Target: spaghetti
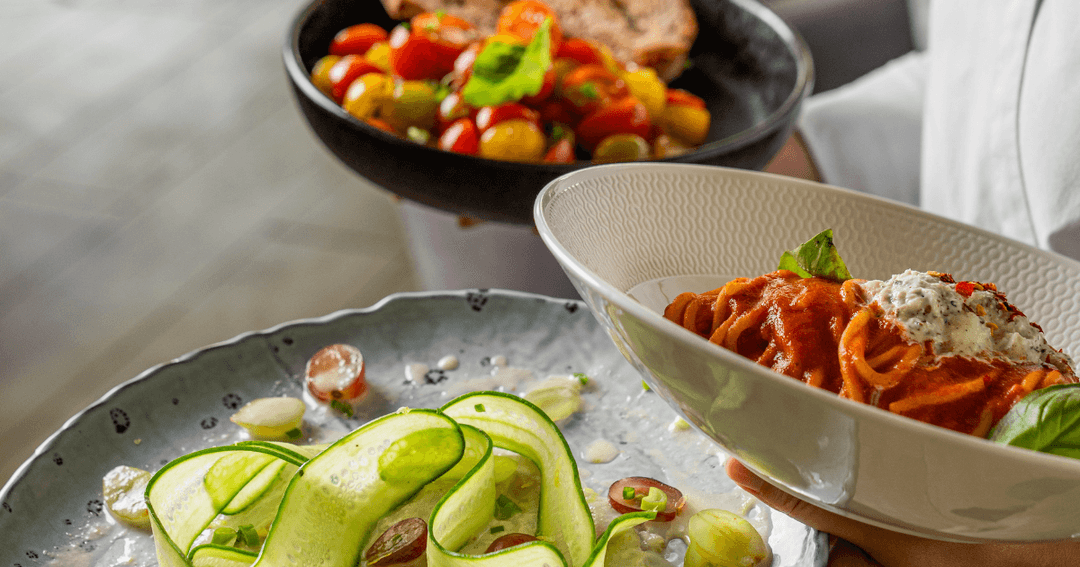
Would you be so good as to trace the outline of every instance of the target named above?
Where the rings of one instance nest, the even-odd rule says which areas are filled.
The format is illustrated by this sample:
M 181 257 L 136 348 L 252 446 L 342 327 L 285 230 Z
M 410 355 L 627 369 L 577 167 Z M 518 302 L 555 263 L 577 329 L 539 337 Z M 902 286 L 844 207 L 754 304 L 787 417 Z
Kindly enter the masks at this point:
M 886 282 L 851 279 L 842 283 L 819 277 L 803 278 L 791 271 L 781 270 L 752 279 L 740 278 L 709 292 L 679 294 L 665 310 L 664 316 L 708 340 L 778 372 L 845 397 L 932 424 L 983 437 L 1019 399 L 1033 391 L 1050 385 L 1078 381 L 1067 356 L 1046 346 L 1041 331 L 1005 300 L 992 284 L 954 281 L 948 274 L 907 272 Z

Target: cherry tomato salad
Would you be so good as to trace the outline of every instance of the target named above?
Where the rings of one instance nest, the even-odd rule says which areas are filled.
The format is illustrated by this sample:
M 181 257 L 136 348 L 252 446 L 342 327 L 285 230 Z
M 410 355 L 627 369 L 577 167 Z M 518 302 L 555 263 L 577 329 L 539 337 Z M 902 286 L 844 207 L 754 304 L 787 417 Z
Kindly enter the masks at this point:
M 702 99 L 684 90 L 670 88 L 652 68 L 616 60 L 608 47 L 590 40 L 563 36 L 556 13 L 539 0 L 516 0 L 501 11 L 494 36 L 484 37 L 467 21 L 444 12 L 422 13 L 388 31 L 371 23 L 354 24 L 335 34 L 327 54 L 316 62 L 311 73 L 312 83 L 354 117 L 392 134 L 447 151 L 493 159 L 521 162 L 569 163 L 586 158 L 599 163 L 667 158 L 690 152 L 706 140 L 711 118 Z

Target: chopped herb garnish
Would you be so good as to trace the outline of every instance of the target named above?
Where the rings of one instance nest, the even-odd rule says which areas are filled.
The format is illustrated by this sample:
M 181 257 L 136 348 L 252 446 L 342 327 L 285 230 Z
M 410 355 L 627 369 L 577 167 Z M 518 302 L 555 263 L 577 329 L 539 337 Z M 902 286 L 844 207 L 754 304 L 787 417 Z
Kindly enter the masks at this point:
M 294 428 L 286 432 L 285 436 L 289 439 L 298 439 L 303 435 L 302 430 L 298 428 Z
M 485 412 L 486 410 L 483 404 L 477 404 L 473 407 L 475 411 L 481 413 Z
M 500 525 L 501 526 L 496 526 L 492 527 L 489 531 L 490 534 L 496 534 L 505 531 L 505 527 Z
M 237 535 L 236 531 L 231 528 L 226 527 L 216 528 L 213 533 L 211 542 L 220 545 L 226 545 L 232 542 Z
M 499 520 L 508 520 L 514 515 L 522 511 L 518 505 L 510 499 L 504 495 L 499 495 L 495 503 L 494 517 Z
M 649 385 L 643 380 L 642 383 L 642 388 L 646 391 L 650 391 L 651 389 Z
M 435 14 L 436 18 L 441 21 L 447 13 L 443 10 L 439 10 L 435 12 Z
M 426 145 L 430 139 L 431 133 L 424 129 L 414 126 L 409 126 L 407 130 L 407 138 L 412 141 L 422 145 Z
M 248 524 L 239 527 L 239 531 L 240 539 L 245 545 L 253 547 L 258 546 L 260 542 L 259 536 L 253 525 Z
M 583 96 L 586 100 L 594 100 L 599 98 L 599 94 L 597 90 L 596 85 L 592 82 L 585 82 L 577 88 L 577 92 Z
M 650 487 L 648 494 L 643 497 L 641 503 L 642 510 L 654 510 L 658 512 L 664 512 L 667 506 L 667 497 L 666 493 L 656 487 Z
M 624 500 L 634 500 L 636 496 L 636 493 L 634 488 L 627 486 L 623 488 L 622 496 Z
M 347 417 L 353 417 L 353 410 L 352 406 L 347 403 L 340 400 L 332 400 L 329 405 L 333 409 L 338 411 L 343 414 Z
M 574 373 L 573 375 L 580 383 L 583 386 L 587 385 L 589 381 L 589 377 L 583 373 Z
M 553 140 L 557 141 L 570 136 L 573 134 L 573 131 L 569 129 L 561 123 L 553 123 L 551 130 L 551 136 Z

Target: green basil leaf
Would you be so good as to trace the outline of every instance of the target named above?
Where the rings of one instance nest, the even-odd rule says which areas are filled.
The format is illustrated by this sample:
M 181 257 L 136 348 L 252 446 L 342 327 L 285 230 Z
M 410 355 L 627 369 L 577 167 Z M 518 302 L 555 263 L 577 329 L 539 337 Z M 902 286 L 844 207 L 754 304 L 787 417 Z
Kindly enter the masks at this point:
M 989 437 L 991 441 L 1072 458 L 1080 458 L 1080 384 L 1060 384 L 1035 391 L 1017 402 L 992 430 Z
M 833 233 L 831 229 L 827 229 L 812 238 L 794 250 L 784 252 L 779 263 L 778 269 L 784 269 L 792 271 L 804 278 L 817 276 L 842 282 L 852 277 L 836 248 L 833 241 Z
M 473 107 L 491 106 L 519 100 L 525 96 L 536 95 L 542 89 L 545 75 L 551 64 L 551 19 L 547 18 L 539 27 L 533 38 L 526 47 L 495 41 L 488 44 L 476 57 L 470 77 L 462 91 L 463 100 Z

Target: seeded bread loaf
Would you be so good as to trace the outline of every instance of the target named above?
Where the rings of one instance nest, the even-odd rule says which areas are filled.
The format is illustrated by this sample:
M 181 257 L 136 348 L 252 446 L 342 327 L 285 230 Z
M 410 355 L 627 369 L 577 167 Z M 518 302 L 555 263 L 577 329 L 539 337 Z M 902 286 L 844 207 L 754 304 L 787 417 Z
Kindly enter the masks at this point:
M 544 0 L 557 13 L 564 36 L 590 39 L 608 46 L 618 59 L 652 67 L 666 80 L 671 80 L 682 71 L 689 50 L 698 32 L 697 20 L 687 0 Z M 396 19 L 406 19 L 423 12 L 445 11 L 468 21 L 482 33 L 488 35 L 494 33 L 499 13 L 510 0 L 382 0 L 389 15 Z

